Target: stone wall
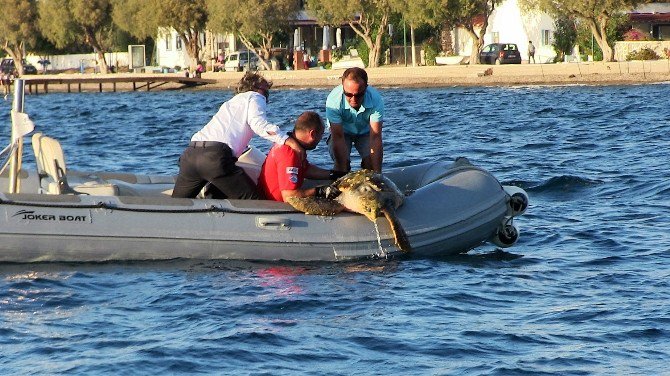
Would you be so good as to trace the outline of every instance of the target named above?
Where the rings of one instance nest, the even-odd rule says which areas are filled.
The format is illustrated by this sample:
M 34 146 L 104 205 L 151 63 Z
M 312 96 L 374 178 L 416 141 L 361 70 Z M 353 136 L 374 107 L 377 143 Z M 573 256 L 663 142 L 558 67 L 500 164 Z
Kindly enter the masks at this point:
M 626 61 L 627 55 L 631 52 L 638 51 L 644 48 L 649 48 L 653 50 L 662 58 L 669 58 L 665 50 L 670 51 L 670 41 L 616 41 L 614 47 L 615 52 L 614 55 L 615 60 L 620 61 Z

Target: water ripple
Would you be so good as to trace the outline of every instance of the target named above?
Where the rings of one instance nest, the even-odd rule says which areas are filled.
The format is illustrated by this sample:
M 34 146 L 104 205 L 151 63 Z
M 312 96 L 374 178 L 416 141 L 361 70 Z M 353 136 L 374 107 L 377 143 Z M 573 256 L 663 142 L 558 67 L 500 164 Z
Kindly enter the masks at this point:
M 493 173 L 501 182 L 526 188 L 532 200 L 525 216 L 515 221 L 522 233 L 518 244 L 504 251 L 486 244 L 465 255 L 426 259 L 382 260 L 344 264 L 224 261 L 185 261 L 129 263 L 0 265 L 0 342 L 3 374 L 153 374 L 157 373 L 258 374 L 444 374 L 529 375 L 664 374 L 670 355 L 664 344 L 670 342 L 670 306 L 666 295 L 670 285 L 670 183 L 667 172 L 667 130 L 670 125 L 669 84 L 610 87 L 564 86 L 498 88 L 382 89 L 386 104 L 384 166 L 405 166 L 421 162 L 464 156 Z M 223 101 L 233 96 L 231 91 L 175 91 L 167 92 L 56 94 L 30 96 L 25 107 L 40 130 L 61 140 L 70 169 L 132 171 L 153 174 L 176 174 L 176 160 L 192 134 L 207 122 Z M 304 109 L 324 114 L 325 89 L 274 91 L 270 98 L 269 117 L 286 129 Z M 323 143 L 310 153 L 310 162 L 327 167 L 331 163 Z M 9 125 L 9 103 L 4 101 L 0 117 Z M 267 141 L 256 138 L 251 143 L 267 151 Z M 27 155 L 23 164 L 29 169 L 35 161 Z

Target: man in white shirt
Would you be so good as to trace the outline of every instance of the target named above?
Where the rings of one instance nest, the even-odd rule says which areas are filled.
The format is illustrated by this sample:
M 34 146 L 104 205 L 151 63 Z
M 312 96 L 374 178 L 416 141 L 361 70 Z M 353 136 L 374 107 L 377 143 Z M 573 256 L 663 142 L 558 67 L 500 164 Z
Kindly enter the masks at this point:
M 287 145 L 303 156 L 305 151 L 296 141 L 280 130 L 278 126 L 269 122 L 266 116 L 266 107 L 272 83 L 256 73 L 247 72 L 238 84 L 235 96 L 223 104 L 210 121 L 199 131 L 192 136 L 189 146 L 181 155 L 179 161 L 179 172 L 172 195 L 177 198 L 195 198 L 202 188 L 209 182 L 216 188 L 212 190 L 214 199 L 259 199 L 260 197 L 253 181 L 242 169 L 235 165 L 237 159 L 247 147 L 254 134 L 274 143 Z

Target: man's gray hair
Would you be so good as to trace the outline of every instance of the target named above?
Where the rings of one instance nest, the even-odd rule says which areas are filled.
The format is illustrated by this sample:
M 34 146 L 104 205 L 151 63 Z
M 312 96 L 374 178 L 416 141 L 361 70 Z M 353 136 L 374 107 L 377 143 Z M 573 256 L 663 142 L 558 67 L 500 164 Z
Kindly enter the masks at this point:
M 238 83 L 236 89 L 236 94 L 242 93 L 250 91 L 255 91 L 260 89 L 266 85 L 268 89 L 272 86 L 272 81 L 269 81 L 259 74 L 253 72 L 247 71 Z

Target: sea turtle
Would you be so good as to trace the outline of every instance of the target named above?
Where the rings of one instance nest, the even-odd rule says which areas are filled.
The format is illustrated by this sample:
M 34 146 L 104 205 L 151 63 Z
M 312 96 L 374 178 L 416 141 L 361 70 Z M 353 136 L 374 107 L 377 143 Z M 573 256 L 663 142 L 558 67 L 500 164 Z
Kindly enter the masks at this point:
M 377 217 L 384 215 L 389 222 L 394 235 L 396 245 L 404 252 L 410 252 L 411 248 L 408 237 L 397 218 L 395 214 L 395 209 L 402 205 L 404 196 L 392 181 L 381 174 L 369 170 L 364 169 L 349 173 L 336 181 L 335 185 L 341 192 L 339 196 L 333 200 L 322 198 L 309 197 L 303 198 L 291 197 L 286 201 L 298 210 L 313 215 L 335 215 L 345 210 L 365 215 L 371 221 L 375 222 Z

